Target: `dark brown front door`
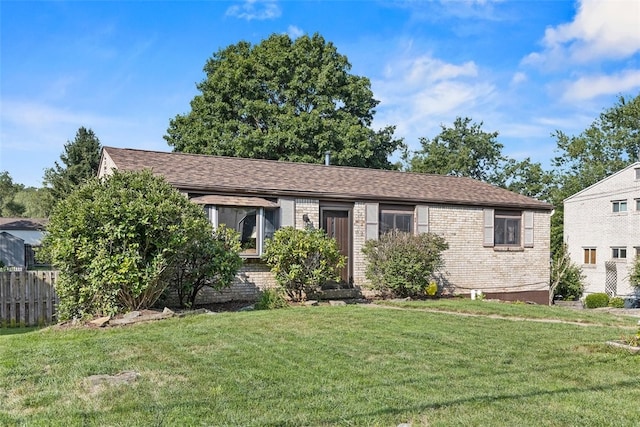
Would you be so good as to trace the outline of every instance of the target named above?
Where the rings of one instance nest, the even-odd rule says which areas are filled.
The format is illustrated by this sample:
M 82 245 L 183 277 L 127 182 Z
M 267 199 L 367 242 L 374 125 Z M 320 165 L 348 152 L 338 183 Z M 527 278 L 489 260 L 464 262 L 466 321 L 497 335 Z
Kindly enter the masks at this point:
M 336 239 L 340 253 L 348 259 L 344 267 L 339 270 L 339 277 L 341 282 L 348 285 L 350 281 L 349 261 L 350 243 L 349 211 L 333 210 L 325 210 L 323 213 L 323 228 L 329 237 Z

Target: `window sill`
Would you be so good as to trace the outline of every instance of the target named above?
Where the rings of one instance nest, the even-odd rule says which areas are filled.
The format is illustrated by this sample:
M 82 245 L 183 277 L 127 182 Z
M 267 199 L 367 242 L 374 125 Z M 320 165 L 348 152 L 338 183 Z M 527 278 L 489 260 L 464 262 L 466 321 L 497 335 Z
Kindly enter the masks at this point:
M 524 248 L 520 246 L 494 246 L 494 252 L 524 252 Z
M 595 269 L 598 267 L 594 264 L 584 264 L 583 263 L 582 268 L 587 269 Z

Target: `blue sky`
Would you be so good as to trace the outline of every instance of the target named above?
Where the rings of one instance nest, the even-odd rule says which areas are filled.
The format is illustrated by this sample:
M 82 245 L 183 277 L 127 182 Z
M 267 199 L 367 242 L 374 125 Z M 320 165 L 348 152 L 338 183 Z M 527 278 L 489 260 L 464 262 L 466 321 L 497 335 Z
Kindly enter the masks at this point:
M 557 130 L 577 136 L 605 109 L 614 105 L 619 95 L 637 96 L 640 92 L 640 2 L 633 0 L 593 1 L 408 1 L 141 1 L 4 1 L 0 2 L 0 171 L 8 171 L 16 183 L 41 187 L 44 168 L 52 167 L 80 126 L 91 127 L 104 146 L 171 151 L 163 138 L 171 117 L 189 112 L 189 102 L 198 93 L 194 85 L 204 79 L 202 68 L 215 51 L 242 40 L 257 43 L 274 33 L 289 33 L 292 37 L 319 32 L 352 62 L 352 73 L 370 78 L 375 97 L 380 101 L 374 123 L 376 129 L 390 124 L 412 149 L 419 149 L 419 137 L 434 138 L 440 131 L 440 125 L 451 126 L 457 115 L 483 123 L 484 131 L 497 131 L 506 155 L 519 159 L 529 157 L 548 166 L 557 144 L 551 133 Z

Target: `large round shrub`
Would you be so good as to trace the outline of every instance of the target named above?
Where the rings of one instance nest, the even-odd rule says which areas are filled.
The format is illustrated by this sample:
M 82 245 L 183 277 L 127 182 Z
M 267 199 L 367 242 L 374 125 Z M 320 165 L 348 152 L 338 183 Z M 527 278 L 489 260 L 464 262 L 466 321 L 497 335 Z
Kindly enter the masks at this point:
M 211 227 L 201 208 L 190 202 L 163 179 L 148 172 L 115 172 L 109 178 L 91 180 L 58 203 L 50 219 L 41 251 L 61 273 L 55 286 L 59 297 L 58 316 L 60 320 L 98 315 L 113 315 L 122 309 L 135 310 L 150 307 L 164 291 L 185 247 L 192 241 L 206 241 L 211 235 Z
M 391 231 L 381 236 L 379 240 L 368 240 L 365 244 L 363 251 L 368 260 L 366 276 L 371 282 L 371 287 L 383 293 L 399 297 L 422 297 L 433 293 L 433 287 L 434 273 L 445 265 L 441 253 L 449 247 L 444 238 L 433 233 L 413 234 L 395 231 Z

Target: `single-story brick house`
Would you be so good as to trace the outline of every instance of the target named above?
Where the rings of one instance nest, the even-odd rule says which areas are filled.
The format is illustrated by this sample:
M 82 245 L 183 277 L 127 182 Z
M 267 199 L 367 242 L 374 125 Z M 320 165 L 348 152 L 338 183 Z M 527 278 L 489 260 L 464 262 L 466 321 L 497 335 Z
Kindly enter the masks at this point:
M 487 297 L 548 303 L 551 205 L 469 178 L 325 165 L 103 147 L 98 176 L 106 176 L 114 169 L 133 171 L 148 169 L 161 176 L 194 202 L 202 205 L 214 226 L 223 223 L 238 230 L 242 236 L 244 264 L 232 288 L 210 296 L 218 301 L 256 299 L 260 290 L 275 284 L 273 277 L 260 259 L 265 242 L 277 228 L 285 226 L 322 228 L 338 241 L 341 250 L 348 258 L 347 266 L 340 272 L 342 283 L 366 290 L 366 260 L 361 250 L 366 239 L 377 239 L 381 233 L 393 228 L 415 233 L 430 232 L 442 235 L 450 246 L 444 254 L 446 265 L 441 280 L 456 294 L 470 294 L 472 290 L 481 290 Z

